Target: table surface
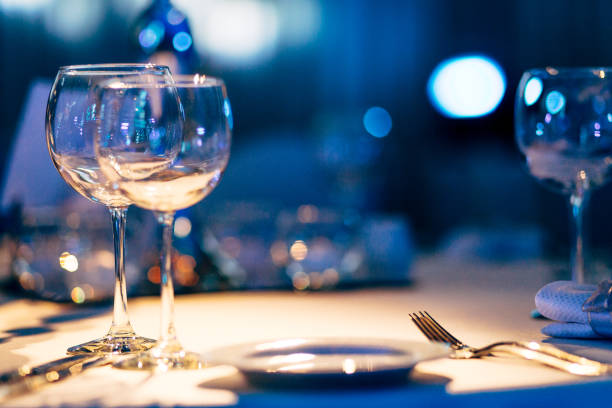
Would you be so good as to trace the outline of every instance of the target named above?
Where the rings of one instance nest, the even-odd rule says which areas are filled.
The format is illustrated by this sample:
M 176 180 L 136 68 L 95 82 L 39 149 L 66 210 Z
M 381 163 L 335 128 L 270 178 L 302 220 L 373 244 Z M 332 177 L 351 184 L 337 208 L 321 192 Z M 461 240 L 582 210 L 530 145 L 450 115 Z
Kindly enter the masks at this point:
M 426 309 L 467 344 L 481 345 L 500 340 L 520 340 L 551 341 L 539 332 L 548 321 L 530 318 L 536 290 L 553 277 L 551 264 L 535 260 L 499 263 L 453 259 L 440 256 L 426 256 L 417 260 L 413 270 L 415 284 L 407 287 L 312 293 L 272 292 L 233 292 L 179 296 L 176 300 L 176 324 L 180 340 L 187 349 L 202 353 L 231 344 L 291 337 L 369 337 L 425 341 L 409 319 L 408 312 Z M 408 403 L 431 406 L 468 406 L 481 405 L 510 406 L 553 403 L 560 406 L 589 402 L 607 402 L 612 383 L 608 378 L 587 378 L 574 376 L 526 361 L 508 358 L 454 360 L 445 358 L 418 364 L 406 384 L 388 387 L 335 390 L 298 390 L 264 389 L 251 386 L 232 366 L 220 366 L 194 371 L 176 371 L 152 375 L 146 372 L 123 371 L 107 367 L 96 368 L 28 395 L 13 399 L 3 405 L 12 407 L 49 406 L 322 406 L 404 406 Z M 110 310 L 106 308 L 80 308 L 40 301 L 6 299 L 0 306 L 0 372 L 16 368 L 23 364 L 36 364 L 63 357 L 66 347 L 101 336 L 110 324 Z M 155 338 L 159 327 L 159 300 L 155 298 L 130 299 L 130 317 L 138 334 Z M 554 345 L 585 356 L 612 362 L 612 341 L 554 341 Z

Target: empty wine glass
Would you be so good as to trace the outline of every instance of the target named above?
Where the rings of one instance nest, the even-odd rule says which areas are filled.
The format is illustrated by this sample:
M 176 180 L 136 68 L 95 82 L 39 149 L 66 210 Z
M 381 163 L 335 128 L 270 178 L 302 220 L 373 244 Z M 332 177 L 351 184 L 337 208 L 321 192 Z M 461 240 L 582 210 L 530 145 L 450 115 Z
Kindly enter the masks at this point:
M 517 93 L 515 109 L 515 132 L 516 140 L 530 174 L 549 189 L 569 196 L 574 235 L 571 257 L 571 274 L 573 281 L 584 283 L 587 266 L 586 247 L 583 231 L 583 214 L 592 190 L 605 184 L 610 180 L 612 161 L 612 93 L 611 68 L 576 68 L 558 69 L 550 67 L 543 69 L 533 69 L 523 73 Z
M 96 104 L 94 90 L 98 84 L 105 82 L 112 78 L 156 78 L 157 81 L 172 82 L 169 68 L 150 64 L 100 64 L 94 65 L 67 66 L 59 69 L 48 100 L 46 119 L 46 135 L 49 152 L 53 162 L 62 177 L 72 188 L 85 197 L 108 207 L 112 219 L 115 255 L 115 277 L 113 319 L 109 332 L 103 337 L 69 348 L 68 352 L 72 354 L 89 353 L 126 353 L 144 351 L 153 346 L 154 340 L 138 336 L 134 332 L 128 316 L 124 263 L 125 228 L 127 207 L 132 203 L 122 192 L 113 188 L 110 182 L 100 170 L 95 155 L 94 143 L 100 106 Z
M 194 205 L 208 195 L 218 183 L 229 159 L 231 132 L 231 111 L 224 84 L 220 79 L 199 75 L 189 76 L 174 76 L 175 84 L 144 84 L 137 80 L 109 84 L 99 91 L 99 102 L 101 106 L 113 105 L 116 109 L 106 110 L 101 114 L 97 152 L 100 165 L 107 176 L 115 181 L 122 193 L 140 207 L 154 211 L 163 229 L 163 244 L 161 262 L 161 332 L 159 341 L 152 349 L 135 357 L 118 362 L 118 368 L 165 370 L 172 368 L 192 369 L 202 367 L 203 361 L 198 354 L 185 351 L 177 339 L 174 323 L 174 294 L 171 271 L 172 234 L 175 211 Z M 149 121 L 149 114 L 155 110 L 160 93 L 178 92 L 180 107 L 184 116 L 182 123 L 182 139 L 179 144 L 161 127 L 156 136 L 138 141 L 138 133 L 123 132 L 123 123 L 131 123 L 142 120 Z M 133 171 L 142 167 L 142 163 L 159 162 L 160 167 L 146 173 Z M 133 101 L 136 96 L 144 103 L 134 110 Z

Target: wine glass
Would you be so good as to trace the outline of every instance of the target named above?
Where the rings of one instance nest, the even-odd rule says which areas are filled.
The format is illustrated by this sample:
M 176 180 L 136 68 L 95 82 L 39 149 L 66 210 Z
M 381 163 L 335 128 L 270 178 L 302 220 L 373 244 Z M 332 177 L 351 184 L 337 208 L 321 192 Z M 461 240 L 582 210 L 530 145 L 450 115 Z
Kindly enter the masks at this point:
M 515 131 L 516 141 L 524 159 L 526 167 L 532 176 L 549 189 L 569 196 L 574 237 L 571 255 L 571 274 L 573 282 L 584 283 L 587 266 L 586 245 L 583 230 L 583 216 L 591 191 L 610 181 L 612 161 L 612 68 L 568 68 L 558 69 L 550 67 L 544 69 L 532 69 L 523 74 L 518 88 L 515 107 Z
M 113 320 L 108 333 L 103 337 L 69 348 L 67 353 L 74 354 L 101 353 L 127 353 L 143 351 L 152 347 L 156 341 L 135 335 L 128 315 L 124 264 L 126 211 L 131 202 L 121 191 L 114 189 L 109 181 L 100 170 L 95 155 L 94 143 L 100 106 L 96 104 L 94 90 L 98 84 L 106 82 L 111 78 L 155 78 L 159 81 L 172 82 L 169 68 L 150 64 L 99 64 L 70 66 L 60 68 L 50 93 L 46 116 L 46 136 L 48 149 L 53 163 L 62 177 L 72 188 L 85 197 L 108 207 L 112 218 L 115 259 L 115 274 Z
M 174 323 L 174 294 L 171 270 L 172 236 L 175 211 L 194 205 L 208 195 L 218 183 L 229 159 L 231 132 L 231 111 L 224 83 L 219 79 L 197 74 L 186 76 L 174 76 L 175 83 L 144 84 L 137 80 L 111 84 L 100 89 L 98 100 L 101 106 L 113 105 L 117 108 L 101 113 L 97 149 L 98 160 L 102 169 L 109 178 L 114 180 L 120 191 L 139 207 L 154 211 L 163 231 L 163 244 L 161 260 L 161 334 L 157 344 L 149 351 L 119 362 L 117 366 L 121 368 L 160 370 L 201 368 L 204 363 L 198 354 L 185 351 L 177 338 Z M 161 130 L 158 137 L 138 143 L 136 134 L 122 132 L 121 123 L 130 123 L 136 120 L 148 120 L 148 114 L 154 111 L 159 92 L 177 91 L 183 116 L 182 122 L 182 139 L 178 144 Z M 133 171 L 152 161 L 162 163 L 159 168 L 146 174 Z M 138 110 L 134 109 L 132 102 L 136 94 L 147 103 Z

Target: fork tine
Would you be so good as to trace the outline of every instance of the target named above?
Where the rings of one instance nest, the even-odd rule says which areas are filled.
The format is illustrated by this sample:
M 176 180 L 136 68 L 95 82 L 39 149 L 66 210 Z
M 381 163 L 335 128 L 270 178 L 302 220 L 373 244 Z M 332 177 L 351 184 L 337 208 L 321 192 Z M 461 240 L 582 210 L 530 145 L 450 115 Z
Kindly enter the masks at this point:
M 432 341 L 444 342 L 444 340 L 440 338 L 439 334 L 432 330 L 429 326 L 425 324 L 420 316 L 415 313 L 410 313 L 409 315 L 413 322 L 426 338 Z
M 443 331 L 439 329 L 437 325 L 432 322 L 423 312 L 416 313 L 421 324 L 426 327 L 428 331 L 434 333 L 438 341 L 444 342 L 453 345 L 455 345 L 451 338 L 448 337 Z
M 435 326 L 439 331 L 443 333 L 444 337 L 449 339 L 448 343 L 454 344 L 458 346 L 462 346 L 465 344 L 455 337 L 449 332 L 439 323 L 438 323 L 427 311 L 420 312 L 427 317 Z

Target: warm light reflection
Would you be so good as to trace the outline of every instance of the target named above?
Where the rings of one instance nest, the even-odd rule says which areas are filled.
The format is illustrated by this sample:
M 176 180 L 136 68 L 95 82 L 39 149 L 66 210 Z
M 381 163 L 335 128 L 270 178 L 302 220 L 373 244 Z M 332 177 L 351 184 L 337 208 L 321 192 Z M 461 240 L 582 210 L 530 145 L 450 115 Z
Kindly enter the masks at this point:
M 332 268 L 328 268 L 323 271 L 323 280 L 325 285 L 328 286 L 333 286 L 337 284 L 339 280 L 339 275 L 336 269 Z
M 605 71 L 601 70 L 600 69 L 599 74 L 600 78 L 604 79 L 605 77 Z
M 316 206 L 312 205 L 302 205 L 298 208 L 297 215 L 298 221 L 302 223 L 312 223 L 317 221 L 318 215 L 318 210 Z
M 536 356 L 537 355 L 535 351 L 530 350 L 526 350 L 521 354 L 527 359 L 534 359 Z
M 33 276 L 30 272 L 24 271 L 26 272 L 22 272 L 19 276 L 19 282 L 22 287 L 27 290 L 33 290 L 35 287 L 35 281 Z
M 529 342 L 527 345 L 530 349 L 535 350 L 539 350 L 541 348 L 539 344 L 536 342 Z
M 299 364 L 294 364 L 280 367 L 275 370 L 271 370 L 274 371 L 279 371 L 283 372 L 292 371 L 302 371 L 313 368 L 314 367 L 314 363 L 301 363 Z
M 342 368 L 343 372 L 350 375 L 350 374 L 354 374 L 356 371 L 356 362 L 352 359 L 348 358 L 344 360 L 342 364 Z
M 196 73 L 193 77 L 193 83 L 197 85 L 198 84 L 204 84 L 206 80 L 206 76 L 203 74 L 201 75 Z
M 25 244 L 20 244 L 17 250 L 18 257 L 19 256 L 29 262 L 33 261 L 34 253 L 32 249 L 29 245 Z
M 316 290 L 321 288 L 324 284 L 324 280 L 322 274 L 318 272 L 314 271 L 309 273 L 309 281 L 311 289 L 312 289 Z
M 308 288 L 310 284 L 310 280 L 309 275 L 303 272 L 298 272 L 293 275 L 292 279 L 292 283 L 295 289 L 300 290 L 304 290 Z
M 568 366 L 568 370 L 572 373 L 579 375 L 597 375 L 601 373 L 601 365 L 594 366 L 585 364 L 574 363 Z
M 59 261 L 60 267 L 68 271 L 69 272 L 75 272 L 78 268 L 79 267 L 78 260 L 76 256 L 68 252 L 64 252 L 59 256 Z
M 51 382 L 56 381 L 59 379 L 59 375 L 57 371 L 50 371 L 45 374 L 47 381 Z
M 255 350 L 259 351 L 263 351 L 280 349 L 298 346 L 306 343 L 307 341 L 305 339 L 297 338 L 295 339 L 285 339 L 272 342 L 259 344 L 255 346 Z
M 85 297 L 90 299 L 94 297 L 95 293 L 94 287 L 88 284 L 84 284 L 83 283 L 82 288 L 85 294 Z
M 73 229 L 77 229 L 80 225 L 80 214 L 76 212 L 72 212 L 66 216 L 66 222 L 67 226 Z
M 99 265 L 105 268 L 110 269 L 114 268 L 115 260 L 114 254 L 110 251 L 106 250 L 100 250 L 96 252 L 94 256 L 98 264 Z
M 277 266 L 282 266 L 286 265 L 289 259 L 289 253 L 287 247 L 285 243 L 281 241 L 275 241 L 270 248 L 270 255 L 273 263 Z
M 315 354 L 305 353 L 294 353 L 286 355 L 280 355 L 274 356 L 269 359 L 269 365 L 287 364 L 291 364 L 300 363 L 312 360 L 315 358 Z
M 148 280 L 152 283 L 157 284 L 161 283 L 161 279 L 160 268 L 159 266 L 153 266 L 149 268 L 147 272 L 147 276 Z
M 124 88 L 126 86 L 123 82 L 119 81 L 114 81 L 108 85 L 109 88 L 116 89 Z
M 179 238 L 183 238 L 188 236 L 191 232 L 192 228 L 192 224 L 190 220 L 186 217 L 177 217 L 175 221 L 174 228 L 174 235 Z
M 297 261 L 301 261 L 305 259 L 307 256 L 308 252 L 308 248 L 304 241 L 300 240 L 296 240 L 292 245 L 290 249 L 290 253 L 292 258 Z
M 556 69 L 552 67 L 546 67 L 546 70 L 548 74 L 553 75 L 558 75 L 559 71 Z
M 189 255 L 179 255 L 174 264 L 175 276 L 178 283 L 183 286 L 193 286 L 197 284 L 199 280 L 199 276 L 195 273 L 196 259 Z
M 83 289 L 77 286 L 72 289 L 71 294 L 71 299 L 72 299 L 74 303 L 80 304 L 84 302 L 86 298 L 85 291 L 84 293 Z

